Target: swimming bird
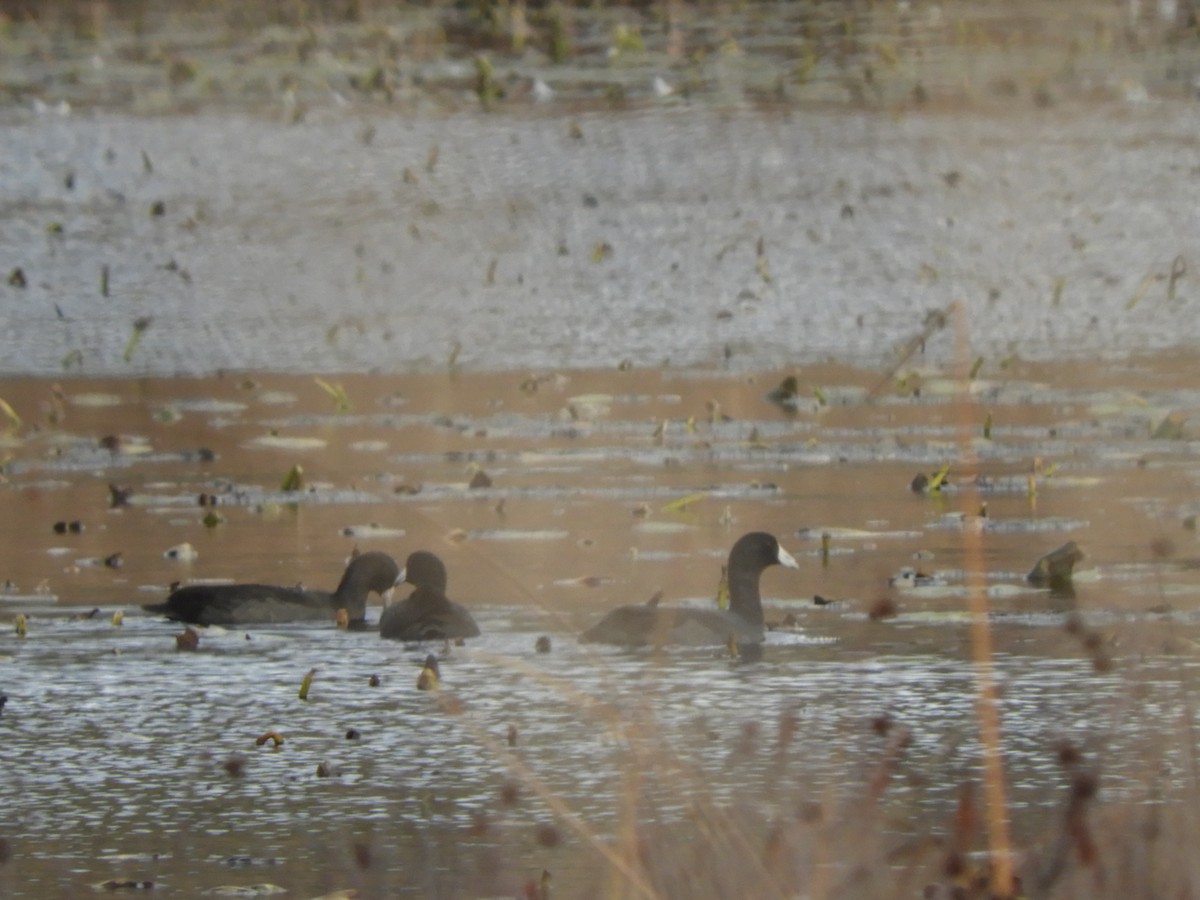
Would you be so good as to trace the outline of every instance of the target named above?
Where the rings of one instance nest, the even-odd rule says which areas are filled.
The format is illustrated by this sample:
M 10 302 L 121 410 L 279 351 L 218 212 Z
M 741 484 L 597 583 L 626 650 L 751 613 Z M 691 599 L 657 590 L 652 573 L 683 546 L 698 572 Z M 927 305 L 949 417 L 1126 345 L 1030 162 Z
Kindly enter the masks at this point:
M 375 592 L 386 598 L 402 574 L 394 560 L 386 553 L 372 551 L 359 555 L 350 561 L 337 588 L 333 593 L 263 584 L 189 585 L 175 591 L 162 603 L 143 606 L 148 612 L 164 614 L 168 619 L 204 625 L 242 625 L 275 623 L 306 620 L 334 620 L 339 609 L 346 609 L 351 627 L 364 622 L 368 593 Z
M 931 587 L 944 587 L 947 583 L 944 577 L 919 571 L 911 566 L 903 566 L 893 575 L 888 578 L 888 585 L 903 590 Z
M 427 551 L 417 551 L 409 555 L 400 578 L 415 586 L 414 591 L 405 599 L 387 606 L 380 616 L 380 637 L 402 641 L 449 640 L 479 636 L 480 631 L 469 610 L 446 597 L 447 574 L 444 564 L 436 555 Z
M 798 564 L 773 535 L 763 532 L 752 532 L 741 537 L 731 549 L 727 566 L 730 601 L 729 610 L 696 607 L 662 606 L 653 601 L 642 605 L 628 605 L 615 609 L 581 635 L 580 641 L 635 646 L 672 644 L 719 645 L 733 641 L 739 644 L 759 644 L 764 638 L 764 621 L 758 580 L 764 569 L 777 563 L 795 569 Z

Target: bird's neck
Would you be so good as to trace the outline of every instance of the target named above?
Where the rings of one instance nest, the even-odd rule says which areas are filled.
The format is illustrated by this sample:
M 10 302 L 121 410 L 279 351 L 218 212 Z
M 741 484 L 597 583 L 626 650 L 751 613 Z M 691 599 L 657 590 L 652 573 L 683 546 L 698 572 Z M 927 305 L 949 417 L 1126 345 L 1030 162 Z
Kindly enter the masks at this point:
M 333 594 L 335 608 L 346 608 L 352 619 L 359 618 L 365 615 L 367 588 L 357 579 L 346 573 Z
M 754 625 L 762 626 L 764 620 L 759 589 L 759 572 L 735 572 L 730 574 L 729 586 L 730 594 L 730 610 L 744 620 Z

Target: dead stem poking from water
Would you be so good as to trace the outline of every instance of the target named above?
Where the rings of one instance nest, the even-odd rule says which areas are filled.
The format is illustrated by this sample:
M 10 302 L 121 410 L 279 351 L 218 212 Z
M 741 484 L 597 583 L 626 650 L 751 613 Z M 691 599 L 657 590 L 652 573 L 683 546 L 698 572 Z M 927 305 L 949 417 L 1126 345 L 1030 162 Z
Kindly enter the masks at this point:
M 1001 740 L 1001 731 L 993 667 L 993 647 L 989 624 L 981 530 L 969 526 L 980 507 L 975 478 L 967 477 L 962 495 L 962 510 L 964 514 L 963 552 L 971 616 L 971 645 L 978 689 L 977 713 L 984 756 L 985 804 L 992 864 L 992 890 L 995 897 L 1005 898 L 1013 897 L 1013 877 Z M 957 417 L 958 421 L 957 438 L 961 468 L 966 473 L 975 474 L 978 466 L 973 440 L 976 407 L 971 398 L 969 372 L 971 357 L 965 307 L 957 301 L 950 309 L 955 324 L 956 346 L 955 358 L 959 384 Z
M 623 880 L 622 887 L 627 889 L 622 896 L 653 898 L 658 895 L 637 869 L 635 854 L 627 853 L 627 846 L 614 850 L 558 794 L 524 763 L 519 754 L 502 746 L 499 740 L 494 738 L 486 727 L 471 716 L 464 705 L 456 701 L 443 702 L 443 708 L 457 717 L 495 758 L 502 759 L 523 786 L 530 788 L 552 811 L 604 859 Z M 555 687 L 571 695 L 580 705 L 580 709 L 588 709 L 602 717 L 608 726 L 630 743 L 629 736 L 625 731 L 628 725 L 614 710 L 598 706 L 590 698 L 558 680 L 553 680 Z M 477 649 L 473 655 L 499 665 L 509 666 L 536 680 L 543 680 L 548 677 L 540 670 L 512 658 L 496 656 Z
M 897 353 L 893 363 L 876 382 L 867 393 L 867 399 L 872 400 L 876 399 L 885 387 L 894 384 L 896 374 L 917 352 L 923 352 L 927 341 L 946 326 L 948 312 L 952 314 L 960 307 L 956 304 L 950 308 L 933 310 L 927 315 L 921 332 L 904 343 Z M 970 378 L 964 378 L 964 385 L 970 382 Z M 966 351 L 969 357 L 969 346 Z

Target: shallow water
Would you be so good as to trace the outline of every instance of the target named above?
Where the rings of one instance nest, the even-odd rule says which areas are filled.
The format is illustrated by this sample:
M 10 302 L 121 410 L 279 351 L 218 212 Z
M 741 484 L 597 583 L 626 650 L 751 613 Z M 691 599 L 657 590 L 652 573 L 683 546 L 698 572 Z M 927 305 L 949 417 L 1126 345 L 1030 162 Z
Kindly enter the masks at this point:
M 190 380 L 3 381 L 0 394 L 23 420 L 8 433 L 0 549 L 0 616 L 31 615 L 25 639 L 6 626 L 0 644 L 6 777 L 0 784 L 9 861 L 0 870 L 5 897 L 73 896 L 103 879 L 149 879 L 170 895 L 195 896 L 223 885 L 278 884 L 302 893 L 358 886 L 370 896 L 512 892 L 546 868 L 567 896 L 587 895 L 607 869 L 592 842 L 621 835 L 629 796 L 642 824 L 693 825 L 698 804 L 741 809 L 760 833 L 812 803 L 836 810 L 861 801 L 889 746 L 871 723 L 886 715 L 912 735 L 879 806 L 884 843 L 944 831 L 963 781 L 979 778 L 961 512 L 978 512 L 993 626 L 1013 824 L 1022 847 L 1046 839 L 1067 791 L 1058 748 L 1069 740 L 1101 774 L 1104 801 L 1141 804 L 1156 796 L 1189 796 L 1192 741 L 1184 724 L 1200 664 L 1194 540 L 1195 441 L 1150 437 L 1168 413 L 1195 409 L 1194 358 L 1176 356 L 1091 368 L 1024 365 L 980 372 L 965 413 L 938 371 L 924 371 L 919 396 L 878 374 L 839 367 L 799 369 L 800 404 L 789 412 L 763 397 L 785 374 L 648 370 L 499 375 L 345 376 L 325 380 L 277 375 Z M 332 586 L 353 546 L 396 554 L 429 547 L 448 562 L 451 595 L 474 609 L 485 635 L 443 658 L 440 696 L 414 689 L 424 649 L 310 625 L 206 632 L 195 654 L 175 651 L 177 627 L 138 612 L 180 579 L 231 578 Z M 577 645 L 574 635 L 609 608 L 665 590 L 664 602 L 712 603 L 724 553 L 740 532 L 770 529 L 801 561 L 801 570 L 768 569 L 762 581 L 772 623 L 791 613 L 797 624 L 771 633 L 763 662 L 739 664 L 712 650 L 653 655 Z M 1023 584 L 1034 559 L 1070 539 L 1085 549 L 1072 594 L 1052 594 Z M 974 498 L 957 467 L 945 496 L 914 495 L 908 481 L 959 457 L 962 420 L 988 481 Z M 887 581 L 906 564 L 938 577 L 938 585 L 901 591 Z M 163 557 L 185 541 L 199 554 L 191 563 Z M 889 596 L 899 614 L 877 621 L 868 614 Z M 294 464 L 304 469 L 300 491 L 280 490 Z M 304 674 L 317 669 L 308 703 L 296 697 Z M 281 748 L 254 745 L 270 729 L 285 735 Z M 129 490 L 124 506 L 110 507 L 110 483 Z M 481 468 L 493 485 L 466 487 Z M 550 654 L 534 651 L 541 634 L 553 640 Z

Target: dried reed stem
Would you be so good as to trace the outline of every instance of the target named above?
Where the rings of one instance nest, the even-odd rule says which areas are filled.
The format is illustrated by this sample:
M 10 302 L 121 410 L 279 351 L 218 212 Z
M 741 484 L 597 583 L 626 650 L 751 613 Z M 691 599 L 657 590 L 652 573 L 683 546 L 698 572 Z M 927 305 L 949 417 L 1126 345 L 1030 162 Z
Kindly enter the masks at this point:
M 561 821 L 577 834 L 611 866 L 613 871 L 624 880 L 609 885 L 611 896 L 630 896 L 655 900 L 659 895 L 638 870 L 635 846 L 626 846 L 630 834 L 622 831 L 622 843 L 616 850 L 611 847 L 556 793 L 530 769 L 518 754 L 509 750 L 462 704 L 452 703 L 445 708 L 496 758 L 503 760 L 510 771 L 520 778 L 522 784 L 539 797 Z M 629 724 L 613 710 L 598 709 L 588 696 L 575 690 L 560 680 L 551 678 L 537 668 L 512 657 L 504 657 L 476 649 L 472 656 L 496 665 L 503 664 L 532 677 L 560 687 L 573 697 L 604 715 L 612 729 L 630 743 L 625 731 Z
M 970 525 L 980 508 L 974 477 L 979 466 L 973 443 L 977 419 L 976 408 L 971 398 L 969 372 L 971 356 L 965 309 L 959 301 L 951 307 L 955 328 L 955 366 L 960 383 L 957 408 L 959 465 L 971 478 L 965 479 L 962 494 L 964 566 L 971 614 L 971 639 L 978 694 L 977 713 L 984 758 L 984 797 L 990 849 L 993 895 L 1002 898 L 1013 897 L 1013 874 L 1001 739 L 1001 730 L 993 667 L 993 649 L 988 617 L 981 530 Z

